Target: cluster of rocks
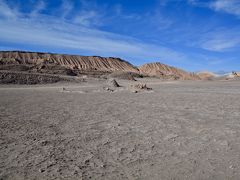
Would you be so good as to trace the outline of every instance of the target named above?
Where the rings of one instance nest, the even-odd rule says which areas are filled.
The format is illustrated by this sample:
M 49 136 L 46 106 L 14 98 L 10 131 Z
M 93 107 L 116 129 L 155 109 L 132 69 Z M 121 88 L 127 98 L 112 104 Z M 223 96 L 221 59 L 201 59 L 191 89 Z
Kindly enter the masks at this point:
M 144 84 L 138 83 L 140 84 L 135 84 L 130 86 L 133 88 L 139 90 L 151 90 L 153 89 L 146 86 L 148 85 Z
M 130 91 L 134 93 L 137 93 L 141 91 L 149 91 L 153 89 L 146 86 L 148 85 L 140 83 L 139 83 L 137 84 L 130 85 Z M 112 79 L 108 79 L 107 82 L 107 87 L 104 87 L 103 89 L 110 92 L 114 92 L 116 89 L 117 88 L 121 87 L 116 80 L 111 78 Z
M 144 84 L 138 83 L 140 84 L 135 84 L 130 86 L 130 88 L 133 93 L 137 93 L 141 91 L 149 91 L 153 89 L 146 86 L 148 85 Z

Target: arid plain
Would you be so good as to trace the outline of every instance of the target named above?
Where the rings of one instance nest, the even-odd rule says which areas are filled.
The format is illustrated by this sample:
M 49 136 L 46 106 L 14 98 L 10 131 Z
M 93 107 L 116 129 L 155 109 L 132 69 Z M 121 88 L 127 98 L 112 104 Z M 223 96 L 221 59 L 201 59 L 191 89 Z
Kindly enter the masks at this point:
M 240 179 L 240 100 L 239 81 L 162 81 L 152 78 L 137 79 L 138 81 L 117 80 L 121 87 L 106 90 L 107 84 L 105 80 L 92 79 L 80 83 L 62 82 L 46 85 L 0 85 L 0 160 L 0 179 L 157 179 Z M 145 83 L 153 90 L 143 90 L 136 93 L 132 92 L 129 87 L 135 83 Z
M 0 0 L 0 176 L 0 180 L 240 180 L 240 0 Z

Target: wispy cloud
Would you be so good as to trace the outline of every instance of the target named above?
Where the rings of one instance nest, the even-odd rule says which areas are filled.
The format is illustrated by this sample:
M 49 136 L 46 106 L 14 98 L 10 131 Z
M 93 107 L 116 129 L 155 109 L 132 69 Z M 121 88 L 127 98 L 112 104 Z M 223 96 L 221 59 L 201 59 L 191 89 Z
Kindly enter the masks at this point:
M 238 17 L 240 17 L 240 1 L 238 0 L 216 0 L 210 1 L 192 0 L 188 0 L 188 3 L 195 6 L 198 6 L 212 9 L 213 10 L 218 12 L 222 12 L 234 15 Z
M 39 13 L 41 13 L 41 11 L 45 9 L 45 2 L 43 0 L 39 0 L 33 9 L 30 15 L 31 16 L 38 16 Z
M 15 19 L 17 16 L 18 15 L 17 12 L 10 7 L 9 6 L 4 0 L 0 0 L 0 17 L 4 18 L 8 18 Z
M 123 58 L 137 65 L 152 61 L 160 61 L 164 63 L 176 66 L 189 70 L 205 69 L 205 67 L 213 68 L 214 66 L 222 67 L 227 60 L 230 53 L 233 58 L 232 63 L 236 62 L 240 45 L 240 26 L 236 24 L 230 28 L 214 24 L 217 19 L 208 20 L 207 26 L 205 20 L 201 20 L 196 23 L 195 15 L 190 17 L 192 11 L 188 11 L 187 15 L 183 13 L 184 20 L 166 11 L 171 5 L 175 6 L 174 2 L 178 2 L 178 7 L 181 11 L 181 0 L 173 0 L 159 1 L 164 3 L 160 4 L 140 13 L 125 7 L 124 4 L 96 4 L 96 1 L 78 0 L 79 1 L 67 0 L 63 0 L 57 5 L 51 6 L 50 1 L 42 0 L 29 0 L 28 10 L 23 10 L 23 4 L 14 7 L 13 3 L 7 0 L 0 0 L 0 26 L 5 28 L 0 28 L 0 49 L 3 50 L 13 49 L 15 47 L 25 50 L 49 51 L 87 55 L 113 56 Z M 208 2 L 197 0 L 187 0 L 191 3 L 197 6 L 210 7 Z M 190 10 L 194 7 L 190 6 Z M 212 3 L 217 1 L 211 1 Z
M 139 14 L 133 13 L 128 13 L 124 12 L 123 8 L 121 4 L 118 4 L 114 5 L 111 9 L 112 17 L 115 18 L 125 19 L 132 20 L 144 20 L 142 19 L 143 17 L 143 16 Z M 109 8 L 108 9 L 109 11 Z
M 197 6 L 208 7 L 210 3 L 209 1 L 193 0 L 187 0 L 188 3 L 192 5 Z
M 51 28 L 46 24 L 29 24 L 29 21 L 22 21 L 20 22 L 4 22 L 4 24 L 0 21 L 0 25 L 5 27 L 4 29 L 0 29 L 0 38 L 8 42 L 16 43 L 23 42 L 30 45 L 38 45 L 43 46 L 65 48 L 77 50 L 83 50 L 93 54 L 126 57 L 130 58 L 147 59 L 152 58 L 158 60 L 158 59 L 167 60 L 183 60 L 185 56 L 181 54 L 165 47 L 161 47 L 150 44 L 143 43 L 129 37 L 116 35 L 114 34 L 85 28 L 76 26 L 71 24 L 64 23 L 54 24 Z M 58 26 L 63 26 L 68 28 L 66 29 L 57 29 Z M 29 29 L 29 25 L 31 25 L 31 29 Z
M 214 25 L 217 21 L 221 23 L 221 18 L 220 18 L 216 20 L 216 14 L 213 14 L 215 15 L 210 17 L 214 17 L 214 21 L 211 21 L 211 19 L 207 19 L 209 20 L 204 22 L 209 24 L 205 27 L 208 27 L 206 31 L 204 32 L 199 33 L 195 33 L 194 36 L 197 37 L 192 43 L 193 46 L 202 48 L 209 51 L 222 52 L 235 51 L 237 47 L 238 49 L 240 46 L 240 26 L 237 24 L 232 24 L 228 26 L 228 28 L 222 25 L 218 26 Z M 240 1 L 238 0 L 213 0 L 209 1 L 193 0 L 188 0 L 188 3 L 194 6 L 211 9 L 215 12 L 218 12 L 225 13 L 233 15 L 237 17 L 240 17 Z M 203 26 L 198 29 L 202 29 L 206 26 Z M 212 27 L 210 26 L 213 25 Z M 200 30 L 195 30 L 198 31 Z
M 6 2 L 1 1 L 0 8 L 9 13 L 0 21 L 0 26 L 5 28 L 0 28 L 0 39 L 5 42 L 19 44 L 24 43 L 30 45 L 35 45 L 47 47 L 63 48 L 77 50 L 80 52 L 87 52 L 93 54 L 108 56 L 118 56 L 124 58 L 143 60 L 144 59 L 152 59 L 166 61 L 183 61 L 186 57 L 181 53 L 163 46 L 159 46 L 152 44 L 145 43 L 133 38 L 95 29 L 91 27 L 88 27 L 88 22 L 89 18 L 94 18 L 95 14 L 90 12 L 89 16 L 81 16 L 80 24 L 72 23 L 68 21 L 59 20 L 54 17 L 55 16 L 45 15 L 39 13 L 43 6 L 39 5 L 34 12 L 34 16 L 29 16 L 19 17 L 9 8 Z M 14 15 L 17 20 L 6 18 Z
M 112 12 L 112 7 L 110 7 L 106 4 L 105 3 L 99 4 L 94 0 L 93 1 L 85 0 L 79 0 L 81 5 L 79 10 L 78 8 L 77 12 L 78 12 L 74 18 L 73 17 L 73 22 L 81 25 L 94 28 L 102 26 L 106 23 L 107 15 L 107 14 Z M 113 14 L 112 16 L 114 16 Z
M 240 46 L 240 28 L 238 27 L 236 28 L 228 29 L 224 28 L 215 30 L 212 31 L 201 35 L 201 38 L 199 42 L 198 43 L 202 48 L 207 50 L 221 52 L 237 50 L 235 49 Z
M 211 39 L 213 40 L 208 40 L 202 44 L 202 48 L 207 50 L 214 51 L 222 52 L 228 50 L 237 46 L 240 44 L 240 40 L 238 39 Z
M 173 23 L 173 21 L 172 20 L 168 18 L 163 16 L 159 10 L 155 10 L 155 12 L 147 15 L 146 17 L 145 15 L 146 20 L 147 18 L 149 22 L 150 21 L 151 24 L 157 28 L 157 30 L 165 30 L 169 28 L 170 28 L 170 27 Z
M 93 10 L 88 11 L 84 10 L 82 10 L 74 19 L 74 23 L 79 24 L 81 25 L 90 27 L 91 26 L 98 26 L 102 24 L 101 19 L 101 17 L 98 12 L 97 12 Z
M 62 3 L 60 8 L 62 12 L 62 16 L 61 16 L 64 20 L 68 14 L 73 10 L 74 6 L 73 2 L 68 0 L 62 0 Z
M 209 4 L 209 7 L 217 11 L 220 11 L 235 15 L 239 17 L 240 17 L 240 1 L 238 0 L 217 0 Z

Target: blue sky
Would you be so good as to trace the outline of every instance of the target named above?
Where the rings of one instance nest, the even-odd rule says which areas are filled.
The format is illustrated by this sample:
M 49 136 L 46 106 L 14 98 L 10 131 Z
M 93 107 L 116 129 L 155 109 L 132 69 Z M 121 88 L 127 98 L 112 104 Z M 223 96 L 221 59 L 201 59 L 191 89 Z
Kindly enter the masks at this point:
M 119 57 L 124 59 L 135 65 L 140 65 L 150 62 L 160 62 L 182 68 L 189 71 L 201 71 L 205 70 L 214 71 L 225 71 L 240 70 L 240 0 L 139 0 L 56 0 L 52 1 L 48 0 L 0 0 L 0 50 L 21 50 L 47 52 L 62 53 L 85 55 L 93 55 Z

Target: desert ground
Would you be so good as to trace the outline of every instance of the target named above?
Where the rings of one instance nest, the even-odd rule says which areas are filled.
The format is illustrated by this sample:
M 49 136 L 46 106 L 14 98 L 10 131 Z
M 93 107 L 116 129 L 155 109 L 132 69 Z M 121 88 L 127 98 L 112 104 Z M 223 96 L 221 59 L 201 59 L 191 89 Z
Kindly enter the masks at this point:
M 196 180 L 213 179 L 219 180 L 234 179 L 239 180 L 240 174 L 240 83 L 236 81 L 163 81 L 157 79 L 145 78 L 135 82 L 124 80 L 117 81 L 122 87 L 106 90 L 107 85 L 104 81 L 92 80 L 80 83 L 62 82 L 45 85 L 0 85 L 0 179 L 4 180 L 39 179 L 121 179 L 138 180 L 142 179 L 165 180 L 181 180 L 192 179 Z M 153 90 L 145 90 L 135 93 L 130 90 L 129 85 L 140 82 L 145 84 Z

